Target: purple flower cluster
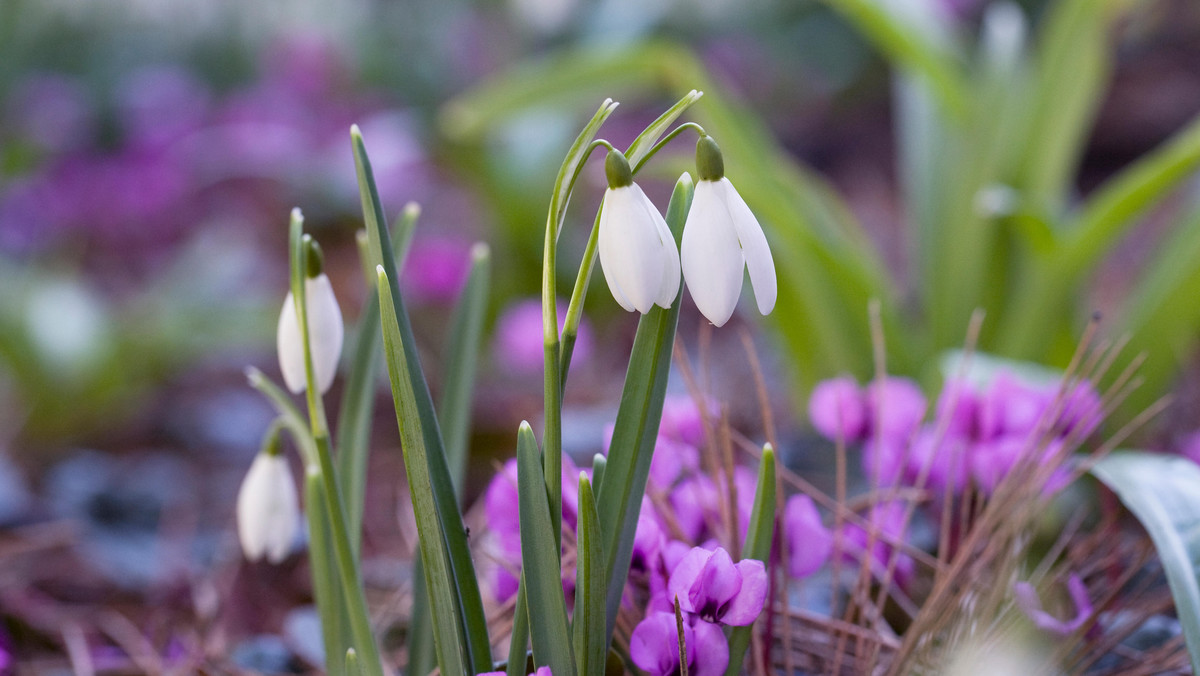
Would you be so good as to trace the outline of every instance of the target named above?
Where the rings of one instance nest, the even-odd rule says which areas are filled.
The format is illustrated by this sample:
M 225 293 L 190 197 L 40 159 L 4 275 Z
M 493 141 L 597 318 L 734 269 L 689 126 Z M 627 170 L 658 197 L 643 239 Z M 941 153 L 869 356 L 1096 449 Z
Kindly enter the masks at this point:
M 1060 394 L 1060 384 L 1034 385 L 1008 372 L 1000 372 L 984 388 L 963 380 L 948 380 L 936 402 L 934 419 L 924 423 L 928 402 L 914 382 L 893 376 L 860 387 L 852 378 L 842 377 L 824 381 L 815 388 L 809 403 L 810 418 L 817 431 L 831 441 L 862 445 L 863 470 L 877 485 L 914 485 L 924 477 L 924 484 L 938 492 L 949 490 L 957 494 L 971 484 L 988 496 L 1005 477 L 1030 454 L 1040 453 L 1040 461 L 1049 462 L 1061 454 L 1068 439 L 1080 441 L 1097 427 L 1102 417 L 1102 403 L 1094 388 L 1084 380 Z M 1046 493 L 1052 493 L 1064 487 L 1069 474 L 1062 468 L 1047 482 Z
M 648 674 L 663 675 L 679 671 L 678 635 L 674 613 L 676 598 L 684 615 L 685 656 L 691 673 L 716 674 L 724 671 L 730 659 L 720 625 L 738 626 L 751 624 L 763 609 L 769 581 L 764 563 L 749 558 L 735 563 L 719 542 L 730 538 L 730 525 L 723 522 L 722 509 L 729 504 L 729 480 L 712 478 L 702 470 L 701 454 L 706 442 L 704 413 L 690 398 L 667 397 L 634 539 L 626 607 L 644 609 L 645 615 L 631 636 L 631 657 Z M 485 548 L 496 565 L 489 576 L 491 593 L 499 603 L 509 599 L 517 592 L 520 563 L 520 550 L 515 461 L 509 461 L 487 488 L 484 498 L 485 516 L 489 529 Z M 810 497 L 798 495 L 787 500 L 781 522 L 788 548 L 788 571 L 794 578 L 812 575 L 831 557 L 833 536 Z M 736 537 L 740 542 L 747 530 L 756 490 L 755 472 L 739 466 L 731 479 L 736 493 Z M 576 525 L 578 499 L 576 479 L 579 471 L 568 457 L 563 459 L 563 529 L 572 534 Z M 569 565 L 563 572 L 563 587 L 569 598 L 574 588 L 574 572 Z M 613 431 L 609 427 L 603 447 L 606 452 Z
M 117 251 L 126 262 L 132 253 L 152 254 L 180 240 L 201 223 L 276 223 L 281 204 L 293 204 L 297 195 L 320 196 L 339 209 L 357 209 L 358 195 L 346 136 L 349 125 L 357 120 L 372 143 L 374 169 L 383 195 L 420 195 L 428 186 L 425 155 L 404 112 L 380 106 L 375 97 L 354 92 L 341 54 L 329 43 L 297 35 L 266 50 L 256 80 L 222 93 L 187 70 L 176 65 L 154 65 L 130 72 L 103 98 L 94 95 L 85 82 L 62 73 L 33 73 L 18 82 L 0 114 L 0 143 L 22 148 L 16 175 L 0 188 L 0 252 L 35 253 L 51 250 L 64 242 L 98 245 L 93 251 Z

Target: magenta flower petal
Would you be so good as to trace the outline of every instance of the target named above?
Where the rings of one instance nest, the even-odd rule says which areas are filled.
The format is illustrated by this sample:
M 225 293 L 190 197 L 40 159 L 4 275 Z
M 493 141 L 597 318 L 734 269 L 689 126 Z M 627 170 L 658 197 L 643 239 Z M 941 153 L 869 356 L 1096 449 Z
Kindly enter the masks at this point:
M 873 382 L 867 385 L 871 424 L 867 435 L 874 436 L 877 432 L 885 438 L 902 442 L 907 441 L 925 417 L 926 401 L 918 386 L 911 380 L 895 377 L 887 377 L 880 383 Z
M 741 578 L 740 589 L 723 610 L 720 619 L 723 624 L 734 626 L 751 625 L 763 610 L 768 588 L 768 579 L 763 562 L 753 559 L 742 559 L 735 567 Z
M 783 518 L 783 528 L 787 535 L 789 572 L 792 577 L 801 578 L 812 574 L 818 570 L 831 555 L 833 544 L 833 533 L 823 525 L 820 514 L 811 498 L 806 495 L 794 495 L 786 502 Z
M 688 600 L 689 610 L 710 621 L 719 622 L 726 607 L 740 591 L 742 582 L 740 572 L 735 566 L 728 553 L 722 547 L 708 553 L 707 558 L 697 578 L 688 591 Z M 681 608 L 683 603 L 681 596 Z
M 1076 615 L 1068 620 L 1061 620 L 1044 611 L 1035 589 L 1027 582 L 1016 583 L 1013 590 L 1019 607 L 1038 628 L 1056 634 L 1065 636 L 1079 629 L 1095 612 L 1088 595 L 1087 590 L 1081 578 L 1076 573 L 1070 573 L 1067 583 L 1068 593 L 1076 609 Z
M 667 612 L 655 612 L 650 614 L 637 625 L 630 639 L 630 656 L 635 664 L 650 676 L 667 676 L 679 671 L 678 630 L 674 614 Z M 696 640 L 693 628 L 684 622 L 684 638 L 689 664 L 694 657 Z
M 860 439 L 867 430 L 868 414 L 865 395 L 852 377 L 844 376 L 823 381 L 817 384 L 810 397 L 808 410 L 810 419 L 816 431 L 829 440 L 836 441 L 852 442 Z
M 694 637 L 694 656 L 689 665 L 689 674 L 696 676 L 721 676 L 726 670 L 729 660 L 728 643 L 721 629 L 716 625 L 703 622 L 698 622 L 693 628 Z M 689 653 L 693 652 L 690 648 Z

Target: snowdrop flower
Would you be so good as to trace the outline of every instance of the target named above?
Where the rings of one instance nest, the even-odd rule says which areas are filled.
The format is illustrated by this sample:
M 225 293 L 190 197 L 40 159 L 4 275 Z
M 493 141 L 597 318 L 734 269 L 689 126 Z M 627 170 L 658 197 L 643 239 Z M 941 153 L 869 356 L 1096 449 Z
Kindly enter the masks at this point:
M 270 563 L 279 563 L 289 554 L 300 520 L 296 490 L 286 459 L 279 454 L 277 445 L 272 445 L 256 456 L 240 488 L 237 500 L 237 521 L 239 538 L 247 560 L 255 561 L 265 556 Z
M 308 266 L 305 283 L 309 333 L 315 379 L 322 395 L 329 390 L 335 375 L 343 344 L 344 330 L 341 312 L 328 277 L 323 273 L 320 249 L 313 243 L 307 254 Z M 286 385 L 293 394 L 298 394 L 306 389 L 305 363 L 303 345 L 293 294 L 289 291 L 285 299 L 278 324 L 277 347 L 282 374 Z
M 743 269 L 748 269 L 759 312 L 765 315 L 771 312 L 775 304 L 777 293 L 776 273 L 768 243 L 755 217 L 724 173 L 723 159 L 716 143 L 708 136 L 702 136 L 697 143 L 696 158 L 698 179 L 682 237 L 681 258 L 684 279 L 699 310 L 713 324 L 719 327 L 725 324 L 732 314 L 741 292 Z
M 627 311 L 649 312 L 655 304 L 669 309 L 679 291 L 680 264 L 674 238 L 661 215 L 639 186 L 633 182 L 631 170 L 627 160 L 619 151 L 611 150 L 605 161 L 609 188 L 605 192 L 599 226 L 598 243 L 600 262 L 609 288 L 617 302 Z

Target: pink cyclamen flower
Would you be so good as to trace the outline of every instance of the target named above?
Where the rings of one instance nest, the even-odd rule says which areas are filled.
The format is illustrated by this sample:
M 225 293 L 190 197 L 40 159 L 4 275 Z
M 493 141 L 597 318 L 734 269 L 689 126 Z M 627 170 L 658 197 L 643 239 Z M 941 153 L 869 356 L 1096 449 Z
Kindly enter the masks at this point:
M 638 624 L 630 638 L 630 655 L 635 664 L 650 676 L 668 676 L 680 673 L 679 631 L 674 612 L 656 611 L 650 613 Z M 717 676 L 724 673 L 729 661 L 727 641 L 718 626 L 704 622 L 692 624 L 685 620 L 683 624 L 684 653 L 687 661 L 689 674 L 700 676 Z
M 659 430 L 659 434 L 671 440 L 688 444 L 695 447 L 703 446 L 705 437 L 703 414 L 700 408 L 690 396 L 676 396 L 665 397 Z M 711 418 L 718 416 L 719 406 L 714 402 L 707 403 Z
M 459 238 L 443 236 L 416 237 L 410 247 L 406 262 L 401 273 L 401 280 L 412 297 L 419 302 L 434 303 L 451 303 L 458 296 L 466 281 L 471 265 L 470 242 Z
M 831 555 L 833 544 L 833 534 L 823 524 L 818 510 L 809 496 L 797 494 L 789 498 L 784 508 L 783 527 L 787 535 L 789 572 L 792 577 L 801 578 L 812 574 L 821 568 Z
M 1004 435 L 1021 436 L 1033 431 L 1047 407 L 1052 403 L 1055 392 L 1029 385 L 1008 372 L 1001 372 L 983 394 L 979 403 L 978 426 L 979 439 L 988 440 Z
M 920 424 L 924 417 L 926 409 L 926 400 L 918 386 L 910 379 L 895 377 L 886 377 L 880 382 L 868 383 L 866 387 L 867 399 L 869 403 L 870 419 L 869 438 L 881 437 L 903 442 L 909 438 Z
M 544 338 L 541 299 L 531 298 L 518 301 L 506 307 L 497 320 L 493 349 L 494 361 L 509 373 L 522 374 L 540 372 L 544 364 Z M 572 356 L 573 364 L 579 364 L 587 361 L 591 354 L 592 342 L 591 328 L 586 321 L 581 319 Z M 568 307 L 560 301 L 557 305 L 557 315 L 560 332 L 563 327 Z
M 746 558 L 735 565 L 727 552 L 719 547 L 711 551 L 696 546 L 689 552 L 673 571 L 668 586 L 668 592 L 674 598 L 678 598 L 681 610 L 697 615 L 708 622 L 736 626 L 752 624 L 764 607 L 768 583 L 765 568 L 761 561 Z
M 853 442 L 862 438 L 867 431 L 868 415 L 866 395 L 855 380 L 848 375 L 819 382 L 810 396 L 808 411 L 813 427 L 824 437 L 833 441 Z
M 1067 582 L 1067 590 L 1076 610 L 1075 616 L 1068 620 L 1061 620 L 1044 611 L 1035 589 L 1029 582 L 1016 583 L 1013 590 L 1019 607 L 1038 628 L 1062 636 L 1070 634 L 1082 627 L 1094 613 L 1094 608 L 1091 603 L 1085 586 L 1078 574 L 1070 573 Z
M 1177 446 L 1179 452 L 1184 456 L 1192 460 L 1200 465 L 1200 431 L 1195 431 L 1183 437 Z
M 537 668 L 534 673 L 534 676 L 553 676 L 553 672 L 549 666 L 543 666 Z M 482 672 L 476 675 L 478 676 L 506 676 L 506 672 L 502 671 L 495 671 L 491 672 Z
M 945 426 L 946 434 L 967 438 L 976 438 L 980 405 L 980 396 L 975 388 L 967 381 L 960 379 L 948 379 L 944 384 L 936 405 L 937 424 Z

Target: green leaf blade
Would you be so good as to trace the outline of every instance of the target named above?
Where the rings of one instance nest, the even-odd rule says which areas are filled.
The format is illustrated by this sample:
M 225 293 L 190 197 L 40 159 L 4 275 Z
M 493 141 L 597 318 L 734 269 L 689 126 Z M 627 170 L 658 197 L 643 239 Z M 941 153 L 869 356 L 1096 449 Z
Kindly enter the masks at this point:
M 679 313 L 678 297 L 670 310 L 656 307 L 642 317 L 636 333 L 610 447 L 597 500 L 607 580 L 606 639 L 612 634 L 632 555 L 633 538 L 661 417 Z M 690 205 L 694 187 L 689 175 L 684 174 L 677 183 L 668 207 L 666 221 L 673 233 L 680 233 Z
M 576 593 L 572 628 L 575 657 L 580 676 L 604 676 L 607 655 L 606 626 L 606 589 L 605 562 L 602 549 L 600 526 L 591 484 L 582 472 L 579 478 L 579 500 L 576 573 Z
M 1200 466 L 1187 458 L 1141 452 L 1123 451 L 1113 453 L 1096 463 L 1091 472 L 1113 491 L 1139 520 L 1155 544 L 1176 605 L 1176 610 L 1187 644 L 1194 673 L 1200 673 L 1200 489 Z
M 357 174 L 372 260 L 382 269 L 379 297 L 384 327 L 385 353 L 388 357 L 389 373 L 398 370 L 392 377 L 392 387 L 401 434 L 406 437 L 406 446 L 419 444 L 424 454 L 426 485 L 432 492 L 439 529 L 428 533 L 438 533 L 449 558 L 449 567 L 467 654 L 467 662 L 475 674 L 492 669 L 489 635 L 477 579 L 457 498 L 446 461 L 440 428 L 418 355 L 409 317 L 399 292 L 396 262 L 392 256 L 382 254 L 391 248 L 381 204 L 363 139 L 357 127 L 352 127 L 351 134 Z M 386 350 L 390 333 L 393 345 Z
M 519 511 L 523 575 L 535 666 L 549 666 L 555 675 L 575 676 L 576 671 L 561 580 L 561 562 L 559 549 L 553 528 L 540 455 L 532 430 L 526 422 L 521 424 L 517 444 Z
M 743 558 L 760 560 L 770 569 L 770 556 L 773 543 L 776 511 L 776 484 L 775 455 L 771 444 L 766 444 L 762 451 L 755 495 L 750 520 L 743 547 Z M 729 636 L 729 664 L 726 671 L 726 676 L 736 676 L 740 673 L 746 652 L 750 644 L 753 625 L 732 627 Z

